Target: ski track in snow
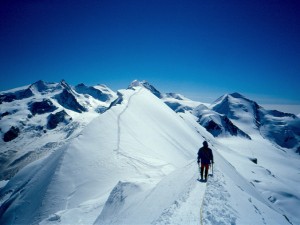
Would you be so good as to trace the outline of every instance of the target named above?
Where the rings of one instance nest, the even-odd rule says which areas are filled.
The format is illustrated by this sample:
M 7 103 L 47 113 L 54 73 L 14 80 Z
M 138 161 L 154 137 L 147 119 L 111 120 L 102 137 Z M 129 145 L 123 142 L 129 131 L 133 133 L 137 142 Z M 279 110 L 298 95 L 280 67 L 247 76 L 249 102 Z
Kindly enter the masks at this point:
M 121 120 L 121 116 L 125 113 L 128 108 L 133 97 L 139 93 L 142 89 L 142 88 L 132 94 L 128 99 L 127 105 L 125 107 L 119 115 L 118 114 L 117 121 L 118 130 L 117 135 L 117 145 L 116 149 L 113 150 L 115 151 L 119 154 L 121 154 L 120 151 L 121 134 L 121 128 L 120 124 Z
M 202 212 L 204 196 L 206 189 L 207 184 L 203 184 L 198 185 L 197 178 L 199 176 L 197 172 L 191 179 L 190 184 L 185 193 L 169 207 L 164 210 L 159 218 L 152 222 L 151 224 L 155 225 L 172 224 L 193 224 L 202 225 L 203 223 Z M 128 99 L 127 105 L 125 107 L 118 116 L 117 119 L 118 130 L 117 135 L 117 146 L 114 150 L 118 154 L 129 159 L 131 161 L 131 165 L 138 171 L 139 171 L 135 162 L 148 166 L 148 164 L 137 159 L 124 154 L 120 151 L 121 137 L 121 118 L 123 114 L 127 111 L 134 96 L 139 94 L 143 89 L 141 88 L 130 96 Z M 193 205 L 196 210 L 191 210 L 190 205 Z M 188 163 L 190 164 L 194 163 L 194 160 L 192 163 Z
M 141 165 L 149 167 L 150 166 L 151 168 L 151 165 L 140 159 L 140 160 L 136 158 L 130 156 L 120 151 L 122 149 L 120 148 L 121 142 L 121 119 L 122 115 L 126 112 L 129 107 L 134 96 L 138 95 L 143 89 L 144 88 L 140 88 L 140 89 L 134 92 L 128 99 L 127 105 L 125 107 L 118 116 L 117 119 L 117 125 L 118 129 L 117 134 L 117 146 L 114 150 L 117 154 L 122 156 L 130 160 L 131 163 L 130 164 L 139 174 L 140 172 L 139 168 L 138 170 L 139 165 Z M 165 166 L 166 164 L 165 165 L 161 165 L 161 167 Z

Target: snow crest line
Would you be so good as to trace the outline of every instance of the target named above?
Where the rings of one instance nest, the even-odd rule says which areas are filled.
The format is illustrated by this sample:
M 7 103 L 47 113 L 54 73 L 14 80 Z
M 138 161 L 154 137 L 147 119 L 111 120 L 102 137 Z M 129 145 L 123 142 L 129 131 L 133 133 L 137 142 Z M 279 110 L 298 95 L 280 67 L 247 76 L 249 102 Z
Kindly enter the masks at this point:
M 121 133 L 121 129 L 120 125 L 121 117 L 125 112 L 128 108 L 133 97 L 139 93 L 142 89 L 142 88 L 140 89 L 134 93 L 128 98 L 128 102 L 127 104 L 121 113 L 118 115 L 117 120 L 118 129 L 117 136 L 117 145 L 116 149 L 113 150 L 116 151 L 119 155 L 120 153 L 120 145 Z

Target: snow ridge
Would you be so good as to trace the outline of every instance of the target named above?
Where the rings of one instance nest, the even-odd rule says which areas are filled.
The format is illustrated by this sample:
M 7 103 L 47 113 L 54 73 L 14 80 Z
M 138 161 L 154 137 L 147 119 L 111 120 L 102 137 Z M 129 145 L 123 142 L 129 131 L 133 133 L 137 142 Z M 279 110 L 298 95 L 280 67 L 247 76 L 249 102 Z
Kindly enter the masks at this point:
M 116 149 L 113 150 L 119 154 L 120 154 L 120 147 L 121 131 L 121 125 L 120 127 L 121 116 L 125 113 L 129 106 L 132 98 L 139 93 L 142 89 L 141 87 L 140 89 L 137 90 L 139 91 L 134 92 L 128 99 L 127 105 L 125 107 L 119 115 L 118 114 L 117 121 L 117 145 Z
M 158 91 L 147 82 L 136 82 L 128 89 L 119 90 L 117 94 L 104 91 L 111 99 L 106 103 L 95 99 L 93 87 L 80 86 L 89 90 L 80 93 L 63 81 L 59 84 L 50 84 L 40 81 L 28 88 L 33 92 L 34 96 L 15 101 L 7 102 L 10 98 L 0 94 L 1 106 L 0 118 L 2 131 L 7 130 L 3 125 L 8 124 L 11 119 L 18 124 L 22 134 L 10 142 L 0 142 L 0 171 L 8 165 L 12 168 L 25 162 L 29 164 L 13 176 L 9 182 L 0 180 L 0 224 L 38 224 L 42 225 L 93 224 L 137 224 L 158 225 L 201 224 L 210 225 L 237 224 L 280 225 L 300 224 L 299 210 L 300 200 L 299 156 L 287 148 L 282 148 L 263 137 L 259 132 L 274 130 L 280 135 L 284 129 L 274 129 L 286 124 L 299 134 L 299 118 L 287 114 L 265 110 L 236 93 L 223 97 L 216 102 L 224 113 L 214 111 L 210 108 L 176 94 L 161 94 L 162 98 L 157 98 Z M 206 114 L 215 116 L 216 120 L 220 121 L 223 114 L 236 126 L 251 136 L 251 140 L 240 136 L 227 135 L 215 137 L 199 122 L 199 117 Z M 208 141 L 214 153 L 216 169 L 213 177 L 209 177 L 208 183 L 198 182 L 199 168 L 196 162 L 196 153 L 204 139 Z M 53 129 L 47 129 L 37 125 L 46 124 L 51 101 L 56 108 L 53 113 L 64 109 L 73 120 L 66 126 L 61 123 Z M 88 110 L 81 113 L 65 108 L 54 97 L 65 90 L 69 91 L 78 103 Z M 26 150 L 25 155 L 17 152 L 19 145 Z M 9 155 L 12 150 L 16 150 L 15 158 Z M 2 164 L 4 155 L 9 161 Z M 32 135 L 29 129 L 36 129 Z M 101 91 L 107 88 L 98 86 Z M 195 108 L 196 114 L 192 113 Z

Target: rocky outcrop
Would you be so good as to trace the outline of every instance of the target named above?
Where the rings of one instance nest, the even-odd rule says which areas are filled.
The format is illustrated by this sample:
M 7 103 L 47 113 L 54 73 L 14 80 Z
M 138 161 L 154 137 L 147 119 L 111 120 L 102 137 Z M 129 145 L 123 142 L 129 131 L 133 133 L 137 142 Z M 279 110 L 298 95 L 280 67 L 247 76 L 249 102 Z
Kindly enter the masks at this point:
M 32 97 L 33 95 L 33 93 L 30 88 L 28 88 L 26 89 L 17 91 L 12 93 L 8 93 L 0 94 L 0 104 L 2 104 L 4 102 L 11 102 L 15 100 L 20 100 L 26 98 Z
M 53 105 L 53 104 L 50 100 L 46 99 L 42 99 L 44 100 L 40 102 L 34 102 L 29 104 L 29 109 L 32 114 L 32 115 L 41 114 L 52 112 L 57 109 L 57 107 Z
M 53 129 L 57 127 L 59 123 L 69 124 L 68 123 L 73 119 L 63 110 L 61 111 L 60 111 L 54 114 L 50 114 L 48 117 L 47 128 L 49 129 Z
M 209 132 L 215 137 L 221 136 L 225 136 L 228 134 L 232 136 L 238 136 L 243 137 L 249 139 L 251 139 L 251 137 L 232 123 L 230 119 L 227 116 L 215 114 L 214 116 L 205 116 L 205 113 L 203 116 L 199 116 L 198 123 L 201 125 Z
M 2 119 L 2 118 L 11 114 L 11 113 L 7 111 L 5 112 L 0 114 L 0 119 Z
M 233 121 L 242 121 L 248 126 L 250 126 L 258 130 L 263 137 L 266 138 L 280 146 L 286 148 L 294 148 L 297 152 L 298 144 L 300 141 L 300 118 L 293 114 L 281 112 L 276 110 L 267 110 L 262 107 L 255 102 L 237 93 L 227 94 L 221 97 L 212 104 L 211 109 L 221 114 L 226 116 Z
M 64 89 L 61 93 L 53 97 L 58 101 L 58 103 L 63 107 L 76 112 L 81 113 L 87 111 L 82 105 L 80 105 L 76 99 L 73 94 L 70 90 Z
M 20 129 L 17 127 L 12 126 L 4 135 L 3 138 L 4 142 L 8 142 L 13 140 L 18 137 L 19 133 L 20 133 Z
M 251 137 L 235 125 L 234 124 L 226 115 L 220 114 L 214 111 L 203 105 L 200 105 L 194 109 L 192 113 L 198 118 L 198 123 L 202 126 L 215 137 L 230 135 L 233 136 L 238 136 L 243 137 L 249 139 L 251 139 Z

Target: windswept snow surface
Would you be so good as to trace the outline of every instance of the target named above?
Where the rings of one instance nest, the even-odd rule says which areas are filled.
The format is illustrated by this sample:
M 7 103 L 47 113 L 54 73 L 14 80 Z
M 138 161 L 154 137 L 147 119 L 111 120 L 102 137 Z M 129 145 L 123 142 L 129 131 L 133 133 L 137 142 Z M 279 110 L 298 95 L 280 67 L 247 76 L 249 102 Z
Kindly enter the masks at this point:
M 263 138 L 257 133 L 255 136 L 252 132 L 252 140 L 253 141 L 239 138 L 222 138 L 218 140 L 228 147 L 216 147 L 223 150 L 218 151 L 224 156 L 224 158 L 236 168 L 243 177 L 250 182 L 261 195 L 278 211 L 292 221 L 293 224 L 300 224 L 299 210 L 300 202 L 300 175 L 300 162 L 299 155 L 287 149 L 281 148 L 275 145 Z M 257 159 L 257 164 L 253 163 L 252 159 Z
M 280 204 L 272 204 L 263 193 L 244 178 L 247 170 L 241 171 L 235 169 L 235 164 L 242 163 L 249 168 L 255 165 L 243 154 L 239 153 L 213 138 L 214 137 L 198 124 L 194 115 L 187 113 L 176 113 L 144 87 L 134 87 L 128 90 L 119 91 L 120 101 L 95 119 L 82 130 L 79 135 L 47 157 L 38 160 L 26 166 L 4 186 L 0 191 L 0 224 L 43 224 L 47 225 L 62 224 L 196 224 L 220 225 L 227 224 L 290 224 L 286 218 Z M 197 180 L 199 176 L 196 154 L 204 139 L 208 140 L 214 151 L 215 163 L 214 173 L 207 183 L 202 183 Z M 297 217 L 293 216 L 292 220 L 297 222 Z M 300 205 L 294 201 L 295 207 Z

